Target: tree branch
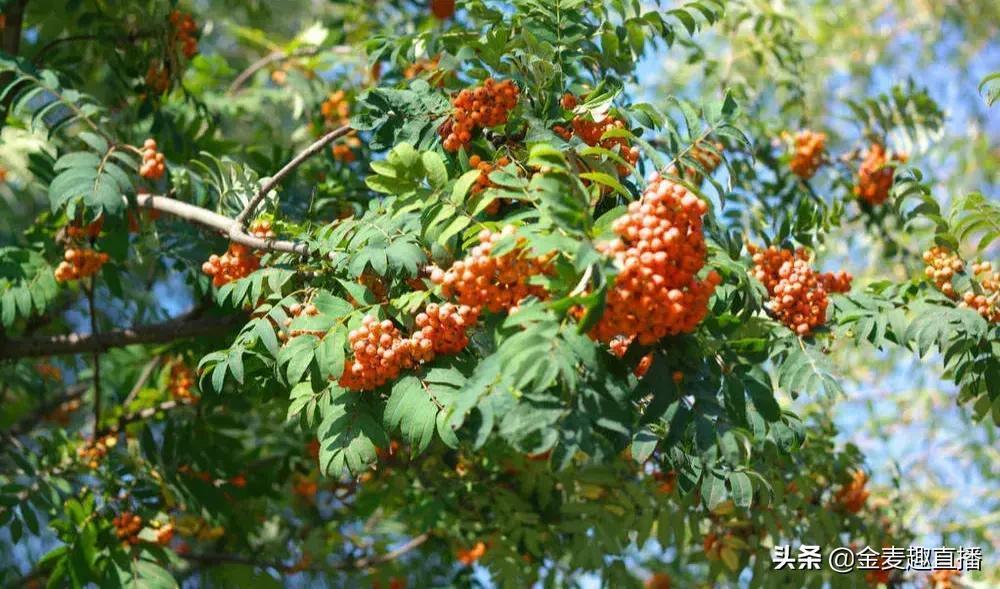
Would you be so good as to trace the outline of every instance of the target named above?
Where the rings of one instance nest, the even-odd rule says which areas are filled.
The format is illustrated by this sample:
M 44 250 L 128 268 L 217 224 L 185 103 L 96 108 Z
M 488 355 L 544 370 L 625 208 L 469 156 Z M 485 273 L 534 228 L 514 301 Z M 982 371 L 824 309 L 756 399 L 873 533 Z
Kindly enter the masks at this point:
M 159 365 L 161 361 L 161 356 L 153 356 L 144 366 L 132 388 L 121 404 L 126 407 L 132 401 L 133 401 L 145 386 L 152 374 Z
M 7 340 L 0 342 L 0 359 L 13 359 L 31 357 L 102 352 L 108 349 L 138 344 L 163 343 L 185 338 L 209 336 L 220 334 L 239 326 L 245 318 L 238 315 L 200 318 L 197 311 L 161 323 L 137 326 L 130 328 L 113 330 L 98 334 L 81 334 L 75 333 L 52 336 L 41 336 Z
M 315 56 L 323 50 L 319 47 L 310 47 L 289 53 L 279 50 L 274 51 L 268 54 L 251 64 L 238 75 L 231 84 L 226 93 L 231 96 L 238 94 L 246 83 L 260 70 L 272 64 L 295 59 L 301 57 L 308 57 Z M 343 45 L 331 48 L 330 51 L 336 53 L 345 54 L 353 52 L 353 48 L 349 46 Z
M 30 431 L 41 421 L 53 411 L 66 402 L 82 397 L 89 389 L 90 384 L 82 383 L 78 383 L 68 387 L 64 395 L 55 399 L 53 399 L 41 405 L 29 415 L 24 417 L 10 427 L 5 433 L 12 437 Z
M 282 240 L 264 239 L 245 233 L 239 225 L 233 219 L 201 207 L 163 196 L 147 194 L 138 194 L 136 199 L 139 206 L 164 212 L 180 218 L 218 231 L 229 236 L 230 240 L 254 249 L 308 255 L 308 247 L 305 243 Z
M 126 426 L 132 423 L 150 418 L 158 413 L 172 410 L 178 408 L 193 405 L 194 401 L 190 399 L 173 399 L 127 414 L 121 416 L 114 425 L 102 429 L 97 432 L 95 438 L 101 436 L 121 431 Z
M 405 543 L 399 547 L 387 553 L 369 558 L 360 558 L 352 563 L 352 568 L 362 569 L 381 564 L 397 559 L 415 549 L 427 541 L 431 535 L 427 532 L 424 532 Z
M 320 151 L 330 143 L 349 134 L 353 129 L 348 125 L 344 125 L 324 135 L 297 155 L 262 185 L 256 194 L 247 204 L 237 217 L 230 231 L 230 235 L 243 232 L 250 217 L 263 199 L 272 190 L 287 176 L 306 160 Z
M 354 560 L 348 560 L 328 566 L 319 565 L 308 567 L 286 564 L 280 561 L 259 560 L 250 556 L 220 553 L 194 554 L 179 555 L 182 559 L 210 566 L 224 564 L 244 564 L 264 568 L 271 568 L 284 572 L 291 572 L 303 570 L 310 570 L 319 571 L 327 569 L 340 570 L 360 570 L 395 560 L 412 551 L 427 541 L 430 537 L 429 532 L 424 532 L 394 550 L 384 554 L 371 557 L 364 557 Z

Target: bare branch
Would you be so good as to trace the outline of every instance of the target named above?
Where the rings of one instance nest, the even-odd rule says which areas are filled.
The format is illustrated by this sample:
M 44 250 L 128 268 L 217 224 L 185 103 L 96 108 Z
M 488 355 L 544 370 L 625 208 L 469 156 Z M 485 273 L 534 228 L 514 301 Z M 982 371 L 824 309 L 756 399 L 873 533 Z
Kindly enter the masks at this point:
M 98 334 L 81 334 L 75 333 L 52 336 L 39 336 L 8 340 L 0 342 L 0 359 L 12 359 L 32 357 L 102 352 L 108 349 L 136 344 L 163 343 L 185 338 L 208 336 L 224 333 L 240 325 L 245 318 L 238 315 L 200 318 L 200 312 L 194 312 L 161 323 L 137 326 L 130 328 L 113 330 Z
M 328 133 L 303 150 L 262 185 L 255 196 L 251 199 L 236 218 L 230 234 L 242 233 L 249 219 L 265 196 L 272 190 L 287 176 L 306 160 L 319 152 L 325 147 L 334 141 L 347 135 L 353 131 L 349 125 L 344 125 Z
M 239 225 L 232 219 L 204 208 L 164 196 L 147 194 L 138 194 L 136 199 L 139 206 L 164 212 L 218 231 L 228 236 L 234 242 L 254 249 L 308 255 L 308 247 L 305 243 L 282 240 L 264 239 L 245 233 Z
M 145 386 L 152 374 L 159 365 L 161 361 L 161 356 L 153 356 L 144 366 L 132 388 L 121 404 L 126 407 L 130 402 L 134 400 Z
M 231 84 L 227 92 L 230 96 L 238 94 L 242 90 L 244 85 L 259 71 L 264 68 L 273 64 L 295 59 L 301 57 L 310 57 L 319 53 L 324 50 L 319 47 L 309 47 L 289 53 L 280 50 L 274 51 L 252 63 L 237 76 Z M 325 51 L 328 51 L 340 54 L 347 54 L 353 52 L 353 48 L 345 45 L 333 47 Z

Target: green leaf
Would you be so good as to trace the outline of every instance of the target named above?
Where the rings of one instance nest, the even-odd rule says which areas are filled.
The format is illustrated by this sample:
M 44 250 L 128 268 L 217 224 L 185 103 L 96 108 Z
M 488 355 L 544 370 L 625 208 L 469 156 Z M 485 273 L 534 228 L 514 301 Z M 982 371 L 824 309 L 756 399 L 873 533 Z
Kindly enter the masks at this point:
M 436 425 L 438 409 L 419 378 L 411 375 L 401 378 L 394 384 L 384 412 L 384 422 L 387 429 L 399 428 L 404 441 L 412 445 L 414 455 L 423 452 L 432 440 Z
M 749 477 L 745 474 L 741 472 L 731 472 L 728 477 L 731 493 L 734 501 L 737 506 L 743 508 L 749 508 L 752 502 L 753 496 L 752 484 Z
M 346 470 L 356 475 L 374 463 L 377 457 L 376 447 L 388 447 L 388 439 L 383 429 L 367 410 L 351 399 L 354 393 L 347 393 L 332 404 L 327 410 L 318 430 L 320 445 L 319 459 L 322 471 L 330 476 L 339 477 Z
M 725 500 L 726 494 L 725 481 L 714 474 L 713 472 L 707 471 L 702 479 L 701 490 L 701 496 L 707 508 L 712 510 Z
M 443 160 L 436 152 L 427 151 L 420 156 L 427 174 L 428 180 L 433 188 L 440 189 L 444 187 L 448 180 L 448 172 Z

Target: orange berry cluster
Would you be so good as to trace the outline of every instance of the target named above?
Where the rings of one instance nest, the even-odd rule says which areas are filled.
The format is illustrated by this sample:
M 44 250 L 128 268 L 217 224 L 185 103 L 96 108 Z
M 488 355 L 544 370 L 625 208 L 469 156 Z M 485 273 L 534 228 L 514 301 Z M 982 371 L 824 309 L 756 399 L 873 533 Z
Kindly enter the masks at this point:
M 958 293 L 954 290 L 951 280 L 954 275 L 964 270 L 964 263 L 957 254 L 944 247 L 935 246 L 923 253 L 923 259 L 926 264 L 925 275 L 930 278 L 938 289 L 947 296 L 954 299 L 958 298 Z
M 411 336 L 414 358 L 423 362 L 429 362 L 438 354 L 458 354 L 469 344 L 468 329 L 478 321 L 478 310 L 472 306 L 447 303 L 439 305 L 432 303 L 414 318 L 416 325 L 419 329 Z
M 190 60 L 198 51 L 198 41 L 195 34 L 197 28 L 193 17 L 189 14 L 175 10 L 170 13 L 169 18 L 175 32 L 174 38 L 176 42 L 180 44 L 183 55 Z
M 398 377 L 402 369 L 412 366 L 411 341 L 402 337 L 397 327 L 388 319 L 380 321 L 368 314 L 363 319 L 360 327 L 349 332 L 348 343 L 353 352 L 353 360 L 346 366 L 338 383 L 345 388 L 357 391 L 374 389 Z
M 75 398 L 64 402 L 46 416 L 46 419 L 60 424 L 64 426 L 68 424 L 70 419 L 70 416 L 81 407 L 81 402 L 79 398 Z
M 616 153 L 630 165 L 635 166 L 641 153 L 638 148 L 630 145 L 626 137 L 614 137 L 602 138 L 605 133 L 613 129 L 626 129 L 625 121 L 615 117 L 607 117 L 598 122 L 589 117 L 575 116 L 571 122 L 572 130 L 558 125 L 553 128 L 554 132 L 567 141 L 575 134 L 586 144 L 592 146 L 598 146 Z M 620 175 L 626 175 L 629 171 L 628 166 L 619 164 L 616 169 Z M 574 103 L 564 96 L 562 101 L 563 105 Z
M 691 147 L 689 155 L 694 160 L 710 175 L 718 168 L 722 161 L 721 154 L 705 147 L 699 142 Z M 699 184 L 702 179 L 702 172 L 693 166 L 688 166 L 685 171 L 685 176 L 690 179 L 694 184 Z M 713 145 L 716 151 L 721 152 L 724 148 L 724 144 L 716 142 Z
M 857 513 L 863 508 L 870 493 L 866 488 L 866 484 L 868 480 L 868 475 L 859 469 L 852 474 L 851 480 L 837 491 L 834 496 L 834 501 L 845 510 L 851 513 Z
M 94 441 L 90 441 L 81 446 L 77 450 L 77 456 L 81 460 L 91 469 L 95 469 L 99 466 L 100 460 L 104 458 L 111 449 L 117 445 L 118 440 L 115 435 L 109 434 Z
M 411 80 L 425 74 L 430 74 L 431 80 L 436 85 L 440 87 L 444 85 L 444 72 L 439 70 L 440 55 L 436 55 L 428 59 L 420 59 L 412 63 L 405 68 L 403 74 L 405 79 Z
M 927 589 L 956 589 L 955 579 L 961 576 L 960 572 L 956 570 L 936 570 L 931 572 L 927 579 Z
M 314 501 L 318 490 L 318 483 L 313 479 L 299 475 L 296 478 L 292 490 L 293 494 L 297 495 L 310 502 Z
M 709 560 L 719 560 L 721 557 L 721 552 L 723 548 L 723 542 L 724 538 L 720 538 L 715 532 L 709 532 L 703 539 L 703 551 Z M 728 532 L 725 536 L 732 536 Z
M 468 566 L 479 560 L 486 553 L 487 547 L 485 543 L 481 541 L 479 541 L 470 548 L 464 549 L 459 549 L 456 553 L 456 560 L 462 564 Z
M 260 267 L 260 258 L 243 245 L 231 243 L 226 253 L 221 256 L 213 254 L 202 266 L 202 272 L 212 277 L 214 286 L 219 287 L 232 281 L 248 276 Z
M 442 294 L 448 298 L 456 298 L 459 303 L 479 310 L 485 308 L 491 312 L 510 311 L 523 299 L 529 296 L 545 298 L 547 292 L 540 286 L 529 284 L 530 277 L 547 272 L 549 257 L 545 256 L 532 258 L 524 255 L 520 247 L 500 256 L 491 255 L 492 249 L 497 242 L 514 234 L 515 226 L 507 225 L 499 232 L 492 232 L 485 229 L 479 233 L 479 245 L 475 246 L 463 260 L 456 261 L 447 271 L 435 267 L 431 269 L 431 281 L 442 286 Z
M 1000 273 L 994 272 L 991 262 L 976 262 L 971 265 L 972 275 L 978 282 L 982 292 L 977 294 L 973 289 L 962 293 L 956 292 L 951 281 L 953 276 L 965 269 L 965 264 L 958 254 L 944 247 L 935 246 L 923 253 L 923 260 L 927 263 L 925 274 L 943 294 L 953 299 L 960 300 L 959 307 L 973 309 L 989 322 L 1000 322 Z
M 87 238 L 92 239 L 98 237 L 103 227 L 104 217 L 102 216 L 82 227 L 78 222 L 72 223 L 66 227 L 66 234 L 69 238 L 76 239 L 83 239 Z
M 338 90 L 330 94 L 320 107 L 321 113 L 328 127 L 342 126 L 349 123 L 350 105 L 343 90 Z M 356 160 L 355 149 L 361 147 L 361 140 L 353 133 L 331 146 L 331 153 L 335 160 L 349 163 Z
M 989 321 L 994 322 L 1000 322 L 1000 272 L 993 271 L 991 262 L 972 263 L 973 275 L 979 279 L 980 286 L 985 294 L 976 294 L 972 292 L 964 293 L 962 303 L 958 306 L 965 306 L 972 308 Z
M 865 572 L 865 581 L 870 585 L 874 587 L 881 585 L 889 585 L 891 578 L 891 571 L 885 568 L 885 560 L 884 556 L 879 556 L 876 563 L 876 569 Z
M 248 227 L 248 233 L 262 239 L 273 239 L 277 236 L 273 229 L 273 225 L 271 221 L 266 219 L 262 219 L 252 222 Z
M 476 195 L 487 189 L 496 186 L 489 180 L 489 174 L 496 169 L 509 165 L 512 161 L 506 155 L 500 158 L 494 163 L 484 162 L 479 155 L 474 155 L 469 158 L 469 163 L 471 167 L 479 170 L 480 174 L 475 183 L 470 190 L 471 195 Z M 499 199 L 495 199 L 483 210 L 489 215 L 494 215 L 499 212 L 501 203 Z
M 415 319 L 417 329 L 410 337 L 404 337 L 390 320 L 378 321 L 375 317 L 368 315 L 362 320 L 362 326 L 348 333 L 348 342 L 354 353 L 353 359 L 346 367 L 339 381 L 340 385 L 348 389 L 358 391 L 374 389 L 398 377 L 402 370 L 411 368 L 423 362 L 431 362 L 437 354 L 455 354 L 464 349 L 469 343 L 467 332 L 476 322 L 479 311 L 466 305 L 455 305 L 448 303 L 441 306 L 431 303 Z
M 612 339 L 609 346 L 611 353 L 619 358 L 623 358 L 627 352 L 629 346 L 635 338 L 631 337 L 618 336 Z M 645 375 L 652 363 L 653 357 L 653 353 L 648 353 L 642 357 L 633 370 L 633 374 L 640 378 Z
M 671 577 L 665 573 L 656 572 L 645 581 L 644 586 L 645 589 L 671 589 Z
M 348 163 L 354 162 L 357 158 L 355 150 L 361 147 L 361 141 L 353 132 L 342 140 L 336 143 L 331 148 L 332 157 L 337 161 Z
M 858 173 L 857 184 L 854 190 L 855 194 L 864 201 L 871 205 L 879 205 L 886 201 L 893 183 L 895 168 L 893 164 L 907 161 L 903 154 L 893 158 L 892 154 L 887 153 L 881 144 L 875 143 L 866 151 Z
M 169 70 L 161 62 L 157 61 L 150 64 L 145 75 L 145 84 L 150 88 L 161 95 L 169 89 L 171 83 Z
M 319 312 L 315 305 L 308 303 L 304 304 L 300 303 L 293 303 L 288 309 L 288 314 L 292 316 L 287 318 L 284 323 L 285 330 L 278 333 L 279 340 L 286 341 L 287 339 L 310 334 L 321 338 L 325 333 L 325 331 L 313 330 L 289 329 L 294 319 L 302 315 L 312 316 L 316 316 Z
M 57 381 L 61 380 L 62 376 L 61 370 L 57 367 L 46 361 L 43 361 L 35 365 L 35 370 L 42 378 Z
M 847 272 L 820 274 L 811 267 L 808 254 L 802 247 L 795 251 L 770 246 L 763 250 L 751 244 L 748 247 L 754 264 L 753 275 L 766 287 L 770 297 L 769 308 L 780 321 L 803 336 L 825 323 L 829 292 L 846 292 L 850 289 L 852 278 Z
M 442 138 L 445 151 L 454 152 L 465 146 L 471 141 L 473 132 L 478 128 L 486 128 L 502 125 L 507 122 L 510 113 L 517 105 L 519 97 L 519 88 L 514 82 L 507 80 L 498 82 L 491 78 L 487 78 L 482 85 L 474 89 L 465 89 L 452 99 L 453 111 L 452 115 L 437 131 Z
M 55 279 L 60 282 L 83 279 L 96 273 L 109 260 L 108 253 L 98 252 L 92 249 L 70 247 L 65 251 L 64 260 L 59 264 L 54 272 Z
M 197 396 L 193 393 L 193 388 L 195 381 L 195 373 L 181 358 L 177 358 L 170 364 L 168 384 L 168 389 L 173 399 L 184 401 L 193 401 L 197 400 Z
M 163 154 L 157 151 L 157 144 L 154 139 L 148 138 L 144 142 L 141 152 L 142 158 L 142 163 L 140 167 L 139 173 L 141 177 L 155 181 L 160 179 L 164 175 L 165 169 L 165 159 Z
M 156 537 L 156 543 L 162 546 L 168 545 L 174 536 L 175 530 L 173 523 L 169 522 L 164 524 L 155 519 L 150 525 L 154 528 Z
M 640 201 L 630 203 L 627 213 L 614 221 L 613 230 L 619 237 L 611 241 L 598 244 L 598 250 L 613 257 L 619 272 L 607 294 L 605 313 L 589 333 L 594 339 L 609 343 L 619 337 L 634 338 L 644 345 L 652 344 L 667 335 L 690 332 L 706 316 L 708 299 L 722 279 L 712 270 L 703 281 L 695 276 L 705 265 L 707 252 L 703 234 L 702 217 L 707 211 L 707 205 L 683 186 L 670 181 L 654 173 Z
M 8 172 L 5 168 L 1 167 L 0 168 L 0 183 L 4 183 L 5 182 L 7 178 Z
M 143 527 L 142 518 L 136 514 L 126 511 L 114 517 L 112 522 L 116 530 L 116 534 L 119 539 L 128 544 L 133 545 L 138 544 L 140 540 L 138 536 Z
M 337 90 L 329 95 L 325 101 L 321 104 L 320 110 L 323 117 L 328 124 L 332 126 L 341 126 L 348 123 L 350 112 L 350 105 L 343 90 Z
M 677 472 L 673 470 L 668 471 L 657 471 L 653 473 L 653 477 L 658 483 L 658 491 L 663 494 L 671 494 L 676 487 L 677 476 Z
M 822 163 L 824 156 L 827 137 L 825 133 L 802 130 L 796 134 L 794 141 L 794 150 L 789 164 L 793 173 L 805 180 L 812 178 Z

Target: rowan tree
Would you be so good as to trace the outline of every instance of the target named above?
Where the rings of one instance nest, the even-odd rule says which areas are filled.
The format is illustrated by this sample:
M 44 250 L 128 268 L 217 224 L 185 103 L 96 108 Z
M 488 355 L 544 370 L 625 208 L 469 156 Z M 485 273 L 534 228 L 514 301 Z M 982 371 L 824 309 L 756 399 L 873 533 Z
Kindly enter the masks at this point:
M 883 34 L 862 37 L 843 14 L 954 26 L 971 46 L 997 32 L 976 11 L 1000 16 L 989 1 L 946 14 L 884 15 L 865 2 L 835 7 L 710 0 L 668 3 L 554 1 L 222 2 L 0 0 L 0 197 L 0 379 L 0 526 L 0 582 L 21 587 L 495 586 L 720 587 L 938 587 L 998 581 L 995 572 L 772 570 L 775 545 L 904 547 L 927 534 L 910 516 L 920 507 L 841 434 L 835 416 L 860 357 L 887 374 L 912 360 L 950 382 L 963 427 L 993 439 L 1000 414 L 1000 274 L 994 271 L 1000 203 L 982 193 L 998 186 L 995 136 L 961 152 L 932 90 L 873 68 L 850 72 L 870 84 L 847 96 L 823 91 L 834 66 L 815 57 L 847 40 L 878 50 Z M 934 165 L 933 145 L 943 145 L 971 171 L 964 184 Z M 968 98 L 984 109 L 997 98 L 1000 75 L 989 73 Z M 990 542 L 988 529 L 956 527 L 952 541 Z M 661 88 L 646 85 L 657 59 L 675 72 Z

